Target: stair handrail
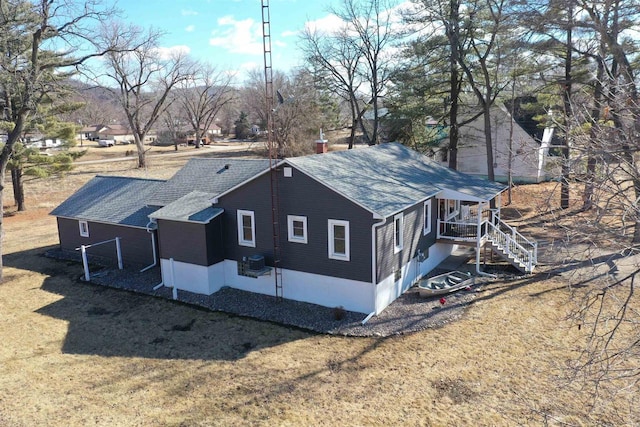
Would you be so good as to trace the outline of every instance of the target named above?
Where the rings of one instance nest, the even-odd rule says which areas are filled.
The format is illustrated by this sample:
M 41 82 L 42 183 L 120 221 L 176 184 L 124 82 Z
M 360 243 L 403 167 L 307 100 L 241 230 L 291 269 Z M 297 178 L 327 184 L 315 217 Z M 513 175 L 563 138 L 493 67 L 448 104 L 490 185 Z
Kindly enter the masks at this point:
M 512 255 L 520 261 L 527 265 L 528 271 L 532 271 L 533 266 L 537 264 L 537 244 L 525 238 L 523 239 L 531 245 L 531 249 L 524 247 L 517 239 L 513 237 L 518 235 L 523 236 L 512 227 L 500 220 L 501 225 L 506 225 L 512 232 L 511 236 L 503 231 L 499 226 L 491 222 L 488 222 L 490 229 L 494 231 L 504 241 L 497 241 L 498 244 L 503 244 L 503 246 L 506 250 L 508 255 Z M 493 239 L 491 232 L 487 234 Z
M 533 264 L 537 266 L 537 249 L 538 245 L 536 241 L 532 241 L 522 234 L 517 231 L 516 227 L 510 225 L 502 220 L 499 215 L 499 210 L 492 210 L 492 217 L 494 224 L 500 224 L 500 231 L 504 233 L 501 228 L 504 227 L 510 231 L 512 235 L 514 240 L 518 242 L 522 246 L 530 246 L 533 257 Z

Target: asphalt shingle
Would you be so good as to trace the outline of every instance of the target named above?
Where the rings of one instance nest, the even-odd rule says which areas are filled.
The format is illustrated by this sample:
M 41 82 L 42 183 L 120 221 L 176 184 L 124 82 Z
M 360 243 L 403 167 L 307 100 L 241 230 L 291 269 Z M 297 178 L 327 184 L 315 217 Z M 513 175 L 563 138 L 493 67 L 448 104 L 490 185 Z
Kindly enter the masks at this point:
M 206 193 L 198 191 L 193 191 L 171 203 L 156 211 L 151 214 L 150 218 L 167 220 L 206 223 L 223 212 L 224 209 L 212 207 L 210 200 L 213 196 L 211 193 Z
M 285 159 L 293 166 L 369 210 L 384 217 L 391 215 L 430 197 L 443 190 L 453 190 L 478 199 L 489 200 L 505 189 L 504 185 L 453 170 L 441 165 L 414 151 L 398 143 L 386 143 L 371 147 Z
M 269 161 L 257 159 L 199 159 L 195 158 L 191 160 L 147 199 L 147 204 L 155 206 L 165 206 L 170 204 L 194 190 L 210 194 L 214 197 L 269 169 Z
M 145 227 L 149 221 L 148 215 L 156 209 L 145 206 L 145 202 L 165 181 L 157 180 L 110 176 L 96 176 L 51 212 L 54 216 L 118 224 L 136 227 Z

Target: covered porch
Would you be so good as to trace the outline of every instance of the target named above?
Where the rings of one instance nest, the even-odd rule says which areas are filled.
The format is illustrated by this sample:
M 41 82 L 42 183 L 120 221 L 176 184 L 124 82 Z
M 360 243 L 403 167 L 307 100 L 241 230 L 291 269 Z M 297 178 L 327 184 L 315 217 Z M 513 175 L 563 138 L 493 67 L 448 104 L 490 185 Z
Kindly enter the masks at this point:
M 480 249 L 487 244 L 491 245 L 492 250 L 523 272 L 531 273 L 537 263 L 537 242 L 524 236 L 513 227 L 500 219 L 501 193 L 497 194 L 494 198 L 486 200 L 464 194 L 446 190 L 437 196 L 437 233 L 436 237 L 438 241 L 464 245 L 476 247 L 476 263 L 478 272 L 480 273 Z M 492 200 L 495 201 L 495 208 L 490 208 Z

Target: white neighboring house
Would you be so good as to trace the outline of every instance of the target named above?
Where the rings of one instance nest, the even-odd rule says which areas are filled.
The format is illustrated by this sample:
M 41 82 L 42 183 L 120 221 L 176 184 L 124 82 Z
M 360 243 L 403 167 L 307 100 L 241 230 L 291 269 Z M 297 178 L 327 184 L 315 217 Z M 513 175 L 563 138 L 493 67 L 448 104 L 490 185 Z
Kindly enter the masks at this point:
M 496 105 L 491 110 L 492 137 L 493 147 L 494 171 L 496 181 L 507 183 L 510 169 L 513 182 L 520 183 L 536 183 L 546 181 L 559 176 L 559 162 L 553 157 L 548 156 L 553 134 L 553 128 L 545 129 L 542 139 L 538 140 L 525 131 L 516 121 L 512 121 L 512 116 L 505 107 Z M 460 127 L 458 147 L 457 169 L 462 172 L 487 178 L 487 159 L 484 130 L 484 117 L 482 115 L 470 123 Z M 446 156 L 440 155 L 438 159 L 443 165 L 447 165 L 448 160 Z M 449 140 L 445 139 L 442 144 L 447 144 Z M 510 159 L 510 150 L 512 154 Z
M 114 124 L 104 125 L 101 124 L 84 127 L 80 132 L 76 139 L 83 140 L 98 141 L 102 140 L 106 141 L 108 140 L 113 141 L 114 144 L 118 143 L 123 144 L 130 144 L 134 142 L 135 138 L 128 126 L 119 124 Z M 144 143 L 149 143 L 155 141 L 156 137 L 155 132 L 151 131 L 146 135 Z

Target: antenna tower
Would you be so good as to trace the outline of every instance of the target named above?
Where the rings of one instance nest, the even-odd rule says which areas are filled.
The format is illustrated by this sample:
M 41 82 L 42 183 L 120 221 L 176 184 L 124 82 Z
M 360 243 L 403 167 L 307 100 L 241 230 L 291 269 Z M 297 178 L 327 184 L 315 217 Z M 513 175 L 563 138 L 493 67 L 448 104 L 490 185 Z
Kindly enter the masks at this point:
M 280 235 L 279 212 L 279 197 L 278 174 L 277 168 L 280 156 L 280 149 L 274 130 L 274 123 L 273 119 L 275 110 L 274 105 L 273 72 L 272 66 L 271 45 L 270 14 L 268 0 L 262 0 L 263 51 L 264 56 L 265 90 L 267 125 L 267 146 L 269 158 L 270 170 L 270 190 L 272 217 L 273 252 L 274 268 L 275 292 L 276 299 L 283 299 L 283 294 L 282 273 L 280 265 Z

